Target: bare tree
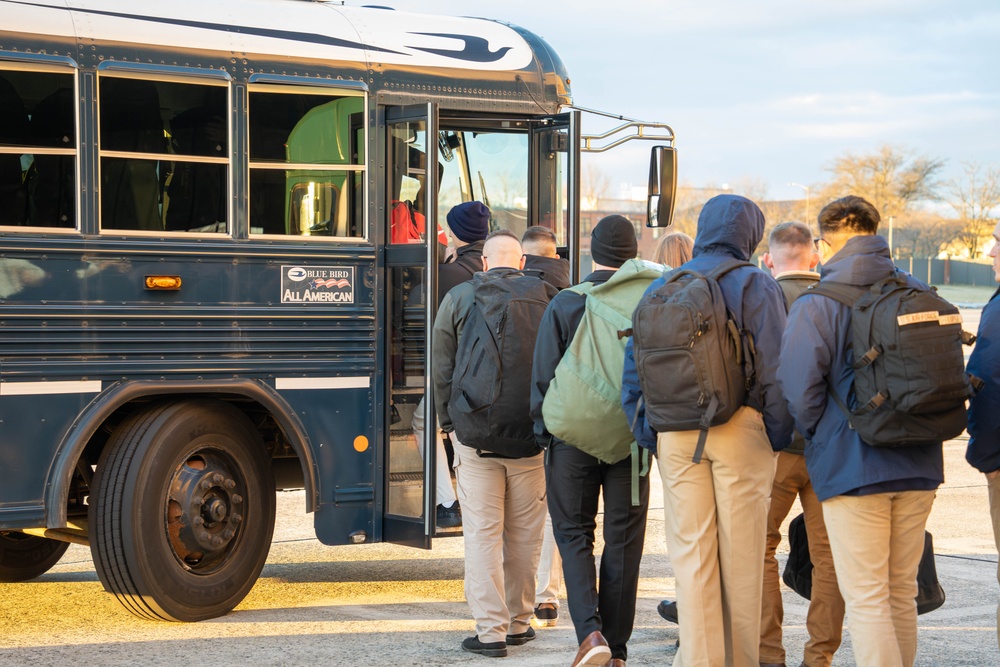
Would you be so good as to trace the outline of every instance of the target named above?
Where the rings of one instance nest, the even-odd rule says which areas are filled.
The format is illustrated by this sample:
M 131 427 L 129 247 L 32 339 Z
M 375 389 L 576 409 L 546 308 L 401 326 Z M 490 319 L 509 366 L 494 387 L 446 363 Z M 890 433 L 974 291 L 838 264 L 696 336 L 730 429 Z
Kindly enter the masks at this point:
M 611 184 L 610 180 L 606 174 L 591 165 L 584 165 L 582 170 L 581 179 L 581 207 L 585 210 L 598 210 L 602 201 L 608 198 Z
M 934 258 L 956 238 L 961 227 L 958 221 L 935 214 L 921 211 L 906 214 L 896 221 L 894 232 L 894 241 L 893 254 L 897 259 L 906 258 Z
M 882 145 L 875 153 L 858 155 L 847 153 L 835 159 L 826 169 L 833 174 L 834 180 L 822 190 L 822 197 L 828 200 L 851 194 L 863 197 L 875 206 L 883 218 L 898 217 L 910 211 L 916 202 L 938 199 L 939 184 L 938 174 L 943 166 L 943 161 L 915 154 L 908 150 L 890 145 Z
M 996 165 L 983 165 L 977 162 L 963 163 L 965 173 L 963 178 L 949 181 L 947 185 L 947 202 L 958 214 L 961 227 L 958 237 L 969 252 L 970 258 L 975 258 L 982 252 L 984 239 L 991 235 L 997 222 L 997 213 L 1000 208 L 1000 168 Z

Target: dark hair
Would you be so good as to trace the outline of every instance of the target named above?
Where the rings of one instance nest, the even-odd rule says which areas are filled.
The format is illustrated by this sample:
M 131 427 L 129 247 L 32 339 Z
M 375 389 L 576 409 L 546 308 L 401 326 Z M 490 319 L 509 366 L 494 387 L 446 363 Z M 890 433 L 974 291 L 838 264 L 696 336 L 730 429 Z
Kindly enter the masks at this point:
M 821 234 L 835 233 L 876 234 L 880 219 L 880 215 L 873 205 L 863 198 L 851 194 L 830 203 L 821 210 L 818 217 L 819 226 Z
M 505 229 L 499 229 L 492 232 L 486 237 L 485 241 L 489 241 L 494 238 L 499 237 L 509 237 L 515 240 L 520 244 L 520 239 L 512 231 Z
M 781 223 L 774 227 L 770 233 L 768 242 L 770 249 L 777 247 L 807 247 L 811 249 L 814 243 L 812 231 L 805 224 L 795 221 L 790 221 Z
M 524 233 L 521 239 L 522 244 L 532 242 L 548 242 L 557 245 L 557 239 L 556 234 L 549 228 L 544 226 L 536 225 L 527 228 Z

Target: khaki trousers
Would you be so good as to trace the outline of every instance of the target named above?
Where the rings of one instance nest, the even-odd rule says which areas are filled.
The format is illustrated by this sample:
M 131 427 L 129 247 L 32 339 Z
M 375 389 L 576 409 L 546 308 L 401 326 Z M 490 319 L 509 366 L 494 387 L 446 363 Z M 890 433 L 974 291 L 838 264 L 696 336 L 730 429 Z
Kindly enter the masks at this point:
M 917 642 L 916 576 L 923 550 L 925 526 L 936 491 L 905 491 L 859 496 L 837 496 L 821 503 L 837 572 L 851 574 L 838 577 L 840 589 L 846 604 L 847 617 L 856 663 L 859 667 L 911 667 L 915 662 Z
M 474 450 L 455 440 L 455 467 L 458 495 L 462 506 L 465 553 L 465 595 L 476 623 L 476 631 L 481 643 L 504 641 L 507 634 L 519 634 L 527 631 L 534 610 L 535 576 L 539 561 L 546 510 L 545 481 L 542 454 L 523 459 L 483 458 Z
M 1000 476 L 996 476 L 993 480 L 988 480 L 988 487 L 990 510 L 995 541 L 998 552 L 1000 554 Z M 1000 646 L 1000 605 L 998 605 L 997 616 L 997 630 L 998 646 Z M 998 581 L 1000 581 L 1000 565 L 998 565 Z
M 562 585 L 562 561 L 553 534 L 551 515 L 546 511 L 543 539 L 539 564 L 538 568 L 535 595 L 535 605 L 549 603 L 559 607 L 559 597 Z
M 658 464 L 664 491 L 667 544 L 676 579 L 679 618 L 680 644 L 673 664 L 678 667 L 698 666 L 757 667 L 761 620 L 762 564 L 764 556 L 768 499 L 776 467 L 760 412 L 744 406 L 726 424 L 710 428 L 701 464 L 694 464 L 692 458 L 699 435 L 698 431 L 660 433 L 658 437 Z
M 829 540 L 823 518 L 822 507 L 812 487 L 803 455 L 780 452 L 778 456 L 767 521 L 767 541 L 764 564 L 760 650 L 759 661 L 765 663 L 784 663 L 785 653 L 782 641 L 783 608 L 778 563 L 775 557 L 775 551 L 781 540 L 780 528 L 797 496 L 801 499 L 809 541 L 810 558 L 813 564 L 812 579 L 812 594 L 806 621 L 809 637 L 805 645 L 803 661 L 809 667 L 829 667 L 834 654 L 841 644 L 844 615 L 844 602 L 838 587 Z

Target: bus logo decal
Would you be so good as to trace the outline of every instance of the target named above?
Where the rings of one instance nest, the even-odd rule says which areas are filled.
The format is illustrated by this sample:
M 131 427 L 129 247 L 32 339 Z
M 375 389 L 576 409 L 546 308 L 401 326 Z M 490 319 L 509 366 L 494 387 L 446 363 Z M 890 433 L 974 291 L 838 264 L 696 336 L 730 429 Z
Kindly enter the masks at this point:
M 281 266 L 281 303 L 300 304 L 322 303 L 331 304 L 354 304 L 355 267 L 331 266 L 303 267 L 299 266 Z

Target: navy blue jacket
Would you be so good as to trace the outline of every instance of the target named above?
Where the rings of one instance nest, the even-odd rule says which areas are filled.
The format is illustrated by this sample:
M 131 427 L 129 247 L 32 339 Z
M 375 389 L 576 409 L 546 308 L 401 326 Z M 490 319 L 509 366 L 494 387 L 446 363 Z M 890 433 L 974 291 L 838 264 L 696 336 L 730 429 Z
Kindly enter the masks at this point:
M 830 298 L 806 292 L 792 304 L 782 343 L 778 378 L 799 432 L 807 439 L 805 454 L 807 467 L 814 489 L 820 501 L 839 495 L 865 495 L 879 492 L 936 489 L 943 481 L 943 458 L 941 445 L 897 448 L 872 447 L 862 441 L 830 394 L 827 383 L 828 378 L 839 395 L 849 401 L 854 374 L 851 364 L 853 357 L 850 308 Z M 894 268 L 885 239 L 878 236 L 858 236 L 850 239 L 843 248 L 825 263 L 821 270 L 821 283 L 830 281 L 867 287 L 891 274 Z M 926 287 L 911 276 L 907 277 L 912 284 Z
M 724 275 L 719 281 L 724 300 L 735 321 L 752 334 L 756 345 L 756 384 L 747 399 L 748 405 L 762 412 L 767 433 L 773 449 L 781 450 L 790 443 L 793 429 L 791 418 L 775 377 L 782 333 L 786 321 L 784 293 L 771 276 L 755 267 L 740 267 Z M 763 236 L 764 219 L 756 205 L 744 198 L 732 195 L 720 195 L 707 202 L 699 217 L 692 259 L 680 267 L 705 274 L 728 259 L 749 260 Z M 622 399 L 625 412 L 639 445 L 655 452 L 657 435 L 646 422 L 643 408 L 637 404 L 641 391 L 630 338 L 627 345 L 623 381 Z M 651 283 L 647 293 L 665 284 L 665 277 Z
M 968 431 L 971 436 L 966 454 L 967 461 L 975 468 L 985 473 L 1000 469 L 1000 301 L 997 297 L 998 291 L 982 311 L 976 343 L 968 364 L 968 372 L 984 381 L 985 385 L 971 400 L 968 415 Z

